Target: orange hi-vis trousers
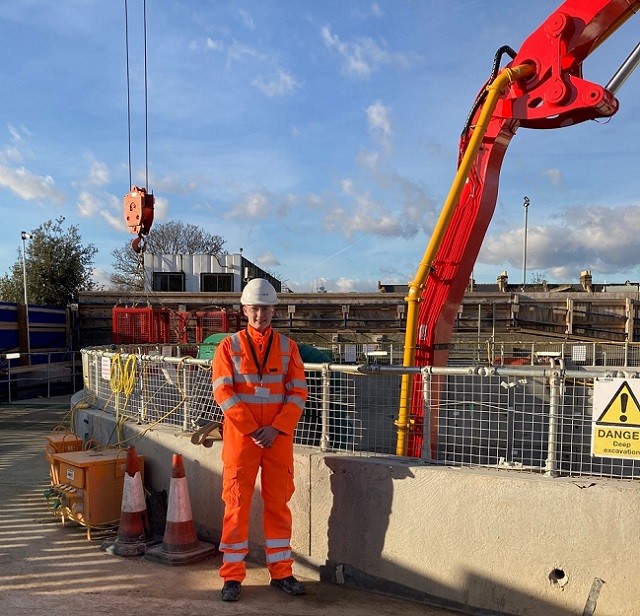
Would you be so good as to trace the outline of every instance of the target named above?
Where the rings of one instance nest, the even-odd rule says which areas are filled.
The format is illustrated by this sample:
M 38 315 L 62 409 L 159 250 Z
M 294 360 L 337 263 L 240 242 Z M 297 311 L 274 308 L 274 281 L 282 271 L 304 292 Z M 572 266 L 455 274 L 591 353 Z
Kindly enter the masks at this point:
M 288 338 L 269 329 L 263 335 L 250 327 L 223 340 L 217 349 L 213 362 L 213 384 L 214 396 L 224 413 L 223 444 L 223 497 L 225 509 L 220 547 L 224 559 L 219 573 L 224 580 L 243 581 L 246 575 L 245 560 L 249 550 L 249 530 L 250 508 L 257 475 L 260 470 L 266 559 L 271 578 L 278 579 L 292 575 L 291 529 L 292 525 L 291 514 L 288 504 L 294 491 L 293 472 L 293 433 L 304 408 L 307 392 L 303 363 L 296 344 Z M 254 444 L 251 434 L 263 426 L 272 426 L 280 432 L 269 449 Z M 261 375 L 248 348 L 249 335 L 261 365 L 267 354 Z
M 279 579 L 292 575 L 291 531 L 292 521 L 288 503 L 294 491 L 292 448 L 288 442 L 291 438 L 280 434 L 276 439 L 272 448 L 262 448 L 254 444 L 249 437 L 241 437 L 250 442 L 244 447 L 241 466 L 225 465 L 223 473 L 223 497 L 225 508 L 220 548 L 223 553 L 223 561 L 219 575 L 226 580 L 243 581 L 245 576 L 245 558 L 248 553 L 249 523 L 250 509 L 257 473 L 261 468 L 261 484 L 263 504 L 263 526 L 265 538 L 265 555 L 271 578 Z

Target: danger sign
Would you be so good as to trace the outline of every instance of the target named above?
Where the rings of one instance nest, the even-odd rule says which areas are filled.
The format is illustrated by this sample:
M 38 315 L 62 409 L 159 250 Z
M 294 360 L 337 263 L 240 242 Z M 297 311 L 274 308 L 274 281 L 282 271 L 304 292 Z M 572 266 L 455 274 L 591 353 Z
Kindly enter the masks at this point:
M 633 380 L 619 379 L 595 379 L 594 384 L 594 408 L 592 430 L 591 452 L 592 456 L 640 459 L 640 404 L 638 400 L 640 396 L 640 383 L 636 384 Z

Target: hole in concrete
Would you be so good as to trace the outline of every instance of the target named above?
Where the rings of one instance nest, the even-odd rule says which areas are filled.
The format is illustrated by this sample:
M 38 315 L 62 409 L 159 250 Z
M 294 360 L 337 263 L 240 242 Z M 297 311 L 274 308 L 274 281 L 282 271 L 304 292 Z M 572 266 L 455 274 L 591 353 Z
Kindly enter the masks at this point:
M 568 583 L 568 578 L 565 573 L 563 569 L 557 568 L 553 568 L 547 577 L 552 585 L 563 586 Z

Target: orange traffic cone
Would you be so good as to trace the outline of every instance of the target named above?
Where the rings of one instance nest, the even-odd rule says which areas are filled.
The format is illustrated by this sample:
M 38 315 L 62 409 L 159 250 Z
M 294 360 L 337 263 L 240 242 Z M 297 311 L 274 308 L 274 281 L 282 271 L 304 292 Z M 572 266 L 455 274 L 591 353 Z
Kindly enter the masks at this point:
M 140 469 L 135 447 L 130 446 L 127 451 L 127 464 L 124 479 L 120 523 L 115 541 L 107 540 L 99 548 L 109 553 L 125 557 L 143 555 L 148 546 L 158 542 L 152 535 L 148 518 Z
M 172 476 L 169 493 L 169 498 L 165 530 L 162 545 L 148 549 L 145 554 L 145 558 L 158 563 L 170 565 L 181 565 L 199 561 L 216 555 L 217 549 L 215 545 L 199 541 L 196 535 L 192 514 L 187 483 L 181 454 L 173 454 L 172 463 Z

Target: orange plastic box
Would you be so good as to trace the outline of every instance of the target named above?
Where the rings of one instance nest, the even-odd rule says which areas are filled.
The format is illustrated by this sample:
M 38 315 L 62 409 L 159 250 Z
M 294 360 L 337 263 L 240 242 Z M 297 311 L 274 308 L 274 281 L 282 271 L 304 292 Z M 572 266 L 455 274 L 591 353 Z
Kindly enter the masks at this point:
M 45 452 L 45 457 L 50 465 L 50 476 L 52 485 L 59 483 L 59 474 L 58 470 L 59 464 L 53 458 L 54 454 L 76 451 L 81 451 L 84 445 L 82 439 L 70 431 L 64 432 L 54 432 L 46 437 L 47 441 Z
M 54 486 L 61 501 L 58 511 L 62 518 L 63 526 L 67 518 L 87 527 L 87 538 L 91 538 L 91 529 L 115 527 L 120 519 L 123 488 L 127 462 L 126 450 L 108 450 L 93 450 L 61 453 L 53 454 L 53 460 L 58 466 L 58 474 L 59 482 Z M 143 469 L 144 457 L 138 456 L 142 478 L 144 475 Z

